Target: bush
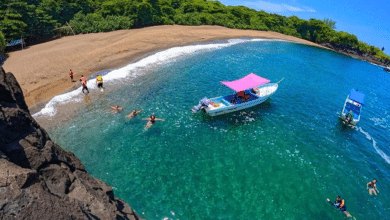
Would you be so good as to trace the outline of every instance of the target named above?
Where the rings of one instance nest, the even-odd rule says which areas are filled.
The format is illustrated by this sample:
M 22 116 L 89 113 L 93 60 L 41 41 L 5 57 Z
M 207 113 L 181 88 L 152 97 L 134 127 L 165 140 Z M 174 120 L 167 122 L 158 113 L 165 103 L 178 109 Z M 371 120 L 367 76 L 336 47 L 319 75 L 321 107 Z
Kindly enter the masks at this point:
M 2 32 L 0 30 L 0 52 L 3 52 L 6 46 L 6 44 L 4 36 Z
M 75 15 L 74 19 L 70 21 L 70 25 L 72 26 L 75 33 L 89 33 L 104 32 L 117 30 L 122 29 L 129 29 L 134 26 L 134 22 L 131 18 L 123 16 L 119 16 L 111 15 L 104 18 L 102 15 L 93 13 L 94 14 L 89 14 L 85 15 L 80 12 Z

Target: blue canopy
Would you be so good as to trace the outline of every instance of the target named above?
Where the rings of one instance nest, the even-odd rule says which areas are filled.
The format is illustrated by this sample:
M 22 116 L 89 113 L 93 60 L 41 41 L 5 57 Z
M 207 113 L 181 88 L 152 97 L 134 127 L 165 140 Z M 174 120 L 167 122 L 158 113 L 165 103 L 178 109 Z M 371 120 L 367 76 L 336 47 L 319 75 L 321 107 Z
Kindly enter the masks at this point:
M 349 98 L 361 104 L 364 104 L 364 99 L 365 95 L 353 89 L 351 89 L 350 93 Z
M 19 44 L 23 44 L 23 39 L 17 39 L 19 40 L 15 40 L 10 42 L 5 46 L 9 47 L 7 46 L 13 46 Z

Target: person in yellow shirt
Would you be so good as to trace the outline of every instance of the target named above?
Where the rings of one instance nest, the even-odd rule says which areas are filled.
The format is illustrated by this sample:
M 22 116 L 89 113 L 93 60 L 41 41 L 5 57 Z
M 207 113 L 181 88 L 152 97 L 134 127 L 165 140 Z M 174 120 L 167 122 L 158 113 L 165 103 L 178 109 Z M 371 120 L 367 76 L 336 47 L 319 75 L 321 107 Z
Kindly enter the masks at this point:
M 104 89 L 103 86 L 103 80 L 102 76 L 98 75 L 97 75 L 96 79 L 97 87 L 103 89 Z

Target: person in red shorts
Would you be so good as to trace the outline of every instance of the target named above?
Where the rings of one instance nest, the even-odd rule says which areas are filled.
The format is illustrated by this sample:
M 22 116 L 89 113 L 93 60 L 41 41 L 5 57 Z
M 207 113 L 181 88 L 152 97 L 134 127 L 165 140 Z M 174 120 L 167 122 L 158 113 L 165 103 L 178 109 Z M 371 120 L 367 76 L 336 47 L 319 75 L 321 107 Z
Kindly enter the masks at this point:
M 82 87 L 82 92 L 85 94 L 84 90 L 88 91 L 86 92 L 89 93 L 89 91 L 87 87 L 87 79 L 82 75 L 80 76 L 83 77 L 79 80 L 82 82 L 83 89 Z
M 74 74 L 74 73 L 70 68 L 69 76 L 70 74 L 71 82 L 75 82 L 73 78 Z

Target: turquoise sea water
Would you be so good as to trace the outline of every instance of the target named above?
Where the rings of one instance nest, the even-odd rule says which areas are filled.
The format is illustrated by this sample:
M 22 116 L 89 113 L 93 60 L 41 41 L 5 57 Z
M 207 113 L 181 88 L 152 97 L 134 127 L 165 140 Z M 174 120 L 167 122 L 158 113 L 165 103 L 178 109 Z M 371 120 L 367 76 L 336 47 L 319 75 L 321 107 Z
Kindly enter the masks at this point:
M 146 68 L 143 74 L 105 82 L 106 90 L 104 96 L 91 95 L 89 102 L 76 109 L 77 115 L 66 123 L 47 129 L 53 140 L 76 154 L 92 175 L 106 182 L 114 188 L 116 196 L 125 199 L 144 219 L 347 219 L 342 213 L 325 202 L 327 198 L 334 199 L 338 194 L 346 200 L 347 210 L 358 219 L 390 219 L 390 143 L 390 97 L 390 75 L 377 66 L 329 51 L 293 43 L 273 41 L 241 42 L 219 49 L 198 51 L 178 58 L 171 62 Z M 212 118 L 201 114 L 193 115 L 189 110 L 204 96 L 213 97 L 232 93 L 229 89 L 222 87 L 219 82 L 238 79 L 252 72 L 276 82 L 284 77 L 273 97 L 259 106 L 239 112 Z M 355 129 L 343 127 L 338 119 L 346 97 L 353 87 L 366 95 L 366 103 L 363 109 L 361 120 Z M 159 118 L 164 118 L 166 122 L 158 122 L 149 130 L 142 129 L 147 122 L 140 120 L 154 114 Z M 374 178 L 378 179 L 379 196 L 370 196 L 366 188 L 366 183 Z M 133 108 L 144 110 L 140 115 L 129 121 L 124 118 Z M 124 113 L 110 114 L 107 105 L 116 105 L 124 106 Z

